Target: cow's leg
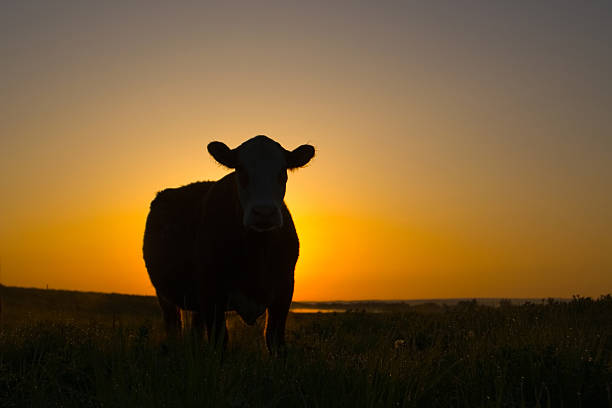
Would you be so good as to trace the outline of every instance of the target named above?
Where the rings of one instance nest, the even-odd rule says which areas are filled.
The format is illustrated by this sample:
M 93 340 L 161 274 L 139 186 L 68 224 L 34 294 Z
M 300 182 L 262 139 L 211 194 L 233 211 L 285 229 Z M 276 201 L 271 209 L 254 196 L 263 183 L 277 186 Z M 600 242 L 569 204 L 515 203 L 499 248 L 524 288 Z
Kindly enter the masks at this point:
M 201 312 L 197 311 L 193 311 L 192 313 L 191 320 L 191 327 L 192 333 L 197 340 L 202 339 L 203 334 L 204 330 L 204 322 L 203 315 Z
M 291 284 L 278 299 L 269 306 L 267 310 L 267 314 L 265 332 L 266 344 L 268 349 L 271 354 L 284 353 L 285 341 L 284 337 L 286 321 L 291 302 L 293 291 L 293 284 Z
M 162 314 L 165 327 L 166 335 L 170 337 L 174 337 L 180 333 L 181 325 L 181 318 L 180 309 L 175 305 L 164 298 L 158 294 L 158 300 L 162 310 Z
M 225 308 L 218 304 L 212 304 L 204 310 L 204 314 L 209 342 L 216 346 L 222 342 L 224 348 L 226 348 L 228 341 L 228 337 L 225 316 Z

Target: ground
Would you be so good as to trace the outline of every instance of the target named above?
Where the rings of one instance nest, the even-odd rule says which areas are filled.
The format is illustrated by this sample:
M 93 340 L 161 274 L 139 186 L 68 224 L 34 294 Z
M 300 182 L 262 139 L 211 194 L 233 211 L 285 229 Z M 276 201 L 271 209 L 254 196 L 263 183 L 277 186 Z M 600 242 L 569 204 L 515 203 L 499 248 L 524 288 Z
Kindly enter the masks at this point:
M 251 328 L 232 315 L 229 320 L 231 340 L 227 351 L 222 352 L 188 334 L 178 339 L 164 339 L 159 309 L 154 298 L 3 287 L 0 338 L 0 407 L 44 406 L 81 407 L 468 407 L 515 407 L 554 406 L 612 407 L 612 298 L 606 295 L 596 300 L 578 297 L 569 302 L 517 305 L 485 306 L 465 301 L 456 306 L 395 307 L 392 312 L 374 313 L 366 311 L 320 314 L 289 314 L 285 357 L 269 357 L 262 338 L 263 319 Z

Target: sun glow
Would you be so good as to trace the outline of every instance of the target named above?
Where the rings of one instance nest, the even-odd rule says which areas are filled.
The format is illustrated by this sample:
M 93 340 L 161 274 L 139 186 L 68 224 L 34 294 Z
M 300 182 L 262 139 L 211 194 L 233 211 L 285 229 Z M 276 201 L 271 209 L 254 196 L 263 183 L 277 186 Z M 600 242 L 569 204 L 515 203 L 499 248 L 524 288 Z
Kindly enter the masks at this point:
M 209 141 L 220 140 L 232 148 L 258 133 L 268 135 L 290 150 L 307 142 L 318 149 L 314 160 L 305 168 L 290 173 L 286 199 L 300 236 L 301 252 L 296 271 L 295 300 L 384 298 L 481 297 L 568 297 L 576 293 L 595 297 L 612 289 L 612 179 L 610 107 L 612 59 L 608 44 L 612 27 L 598 7 L 562 6 L 553 13 L 544 5 L 498 7 L 487 1 L 474 8 L 396 3 L 388 6 L 324 7 L 314 2 L 287 3 L 281 7 L 229 7 L 198 2 L 181 9 L 168 6 L 143 9 L 126 2 L 107 8 L 32 7 L 14 1 L 6 6 L 6 35 L 0 36 L 0 49 L 7 50 L 0 82 L 0 259 L 1 284 L 143 294 L 153 294 L 142 259 L 142 238 L 149 204 L 157 191 L 199 180 L 217 180 L 228 172 L 211 159 L 204 148 Z

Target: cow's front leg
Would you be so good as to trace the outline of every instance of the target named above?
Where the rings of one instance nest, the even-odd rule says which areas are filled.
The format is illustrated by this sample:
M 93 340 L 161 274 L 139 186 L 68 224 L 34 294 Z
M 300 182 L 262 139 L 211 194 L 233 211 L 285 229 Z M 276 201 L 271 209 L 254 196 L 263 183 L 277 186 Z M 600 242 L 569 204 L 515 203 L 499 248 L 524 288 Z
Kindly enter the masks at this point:
M 293 284 L 285 292 L 268 307 L 267 311 L 266 326 L 265 330 L 266 344 L 269 351 L 273 355 L 285 352 L 285 331 L 286 321 L 291 302 L 293 291 Z
M 206 308 L 204 312 L 209 342 L 216 347 L 222 343 L 224 350 L 227 346 L 228 338 L 225 315 L 225 307 L 219 304 L 213 304 Z
M 165 328 L 166 338 L 173 338 L 180 334 L 181 328 L 181 316 L 180 309 L 175 305 L 171 302 L 162 296 L 158 292 L 157 294 L 159 303 L 162 310 L 162 314 Z

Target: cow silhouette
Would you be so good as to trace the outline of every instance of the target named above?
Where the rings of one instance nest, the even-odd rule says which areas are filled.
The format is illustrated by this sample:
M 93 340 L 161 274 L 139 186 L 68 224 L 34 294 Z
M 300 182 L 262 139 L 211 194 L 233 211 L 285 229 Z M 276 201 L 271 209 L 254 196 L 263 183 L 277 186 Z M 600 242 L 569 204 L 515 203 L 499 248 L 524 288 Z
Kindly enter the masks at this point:
M 269 137 L 259 135 L 232 149 L 217 140 L 208 144 L 208 151 L 219 163 L 234 171 L 217 181 L 196 182 L 179 188 L 169 188 L 159 192 L 151 203 L 144 235 L 143 256 L 152 283 L 156 290 L 167 332 L 176 333 L 181 327 L 181 310 L 192 311 L 192 327 L 202 332 L 205 325 L 210 342 L 227 344 L 225 312 L 235 310 L 247 324 L 252 324 L 267 310 L 265 336 L 268 349 L 273 353 L 284 345 L 285 324 L 292 298 L 294 286 L 294 269 L 299 255 L 299 242 L 291 216 L 283 200 L 287 181 L 287 171 L 306 165 L 316 153 L 313 146 L 303 145 L 290 152 Z

